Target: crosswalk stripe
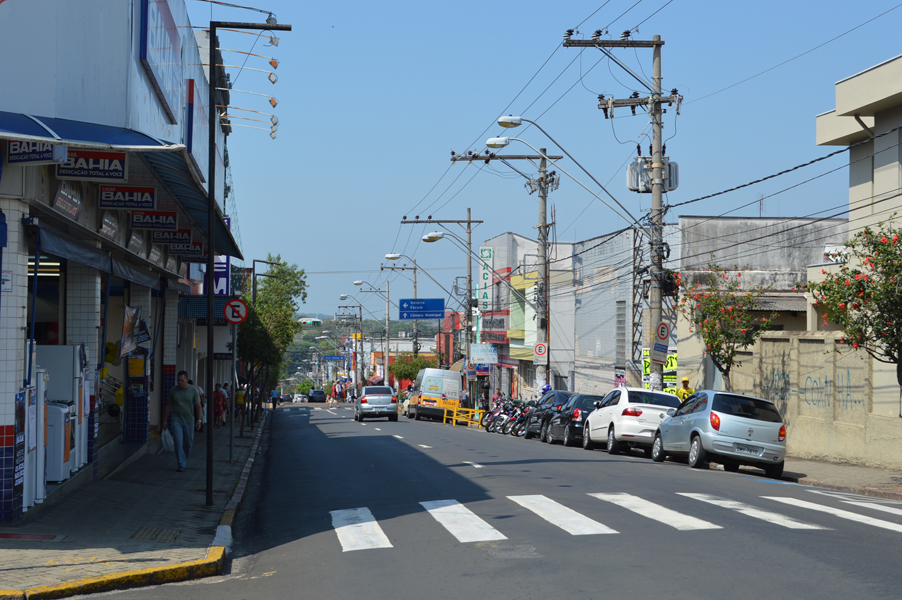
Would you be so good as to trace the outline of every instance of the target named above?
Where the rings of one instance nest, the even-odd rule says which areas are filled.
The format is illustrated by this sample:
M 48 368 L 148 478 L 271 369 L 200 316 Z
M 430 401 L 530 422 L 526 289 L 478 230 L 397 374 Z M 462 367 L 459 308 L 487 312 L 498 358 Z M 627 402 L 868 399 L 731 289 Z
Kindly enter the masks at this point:
M 902 525 L 886 521 L 881 520 L 836 508 L 829 507 L 805 501 L 787 497 L 774 497 L 762 496 L 762 498 L 773 500 L 794 506 L 827 513 L 842 518 L 898 532 L 902 532 Z
M 463 505 L 454 500 L 419 502 L 430 514 L 434 518 L 462 543 L 503 540 L 507 538 Z
M 612 494 L 598 493 L 590 493 L 589 495 L 602 500 L 613 503 L 645 517 L 658 521 L 682 531 L 695 530 L 720 529 L 723 527 L 689 516 L 629 494 L 621 493 Z
M 747 516 L 763 520 L 774 524 L 793 529 L 825 530 L 829 528 L 803 522 L 778 513 L 767 511 L 744 503 L 706 494 L 686 493 L 677 493 L 680 495 L 725 508 L 736 511 Z
M 331 511 L 333 525 L 344 552 L 380 548 L 391 548 L 392 545 L 367 507 L 362 508 Z
M 846 501 L 843 501 L 844 503 L 861 507 L 871 508 L 877 510 L 886 512 L 892 514 L 902 516 L 902 509 L 889 507 L 885 505 L 872 502 Z
M 523 496 L 508 496 L 508 498 L 553 524 L 573 535 L 614 534 L 618 532 L 542 495 L 527 495 Z

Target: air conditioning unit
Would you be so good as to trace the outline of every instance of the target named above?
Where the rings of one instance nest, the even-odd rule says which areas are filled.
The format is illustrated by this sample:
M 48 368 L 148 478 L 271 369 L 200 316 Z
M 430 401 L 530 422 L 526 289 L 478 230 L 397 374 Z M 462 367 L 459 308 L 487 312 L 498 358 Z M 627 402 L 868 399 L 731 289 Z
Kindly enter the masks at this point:
M 642 193 L 652 193 L 652 158 L 647 156 L 638 156 L 636 160 L 628 165 L 626 174 L 627 180 L 627 188 L 631 191 Z M 665 168 L 664 169 L 664 189 L 669 192 L 677 189 L 679 182 L 679 173 L 678 164 L 674 162 L 670 162 L 668 157 L 664 157 Z

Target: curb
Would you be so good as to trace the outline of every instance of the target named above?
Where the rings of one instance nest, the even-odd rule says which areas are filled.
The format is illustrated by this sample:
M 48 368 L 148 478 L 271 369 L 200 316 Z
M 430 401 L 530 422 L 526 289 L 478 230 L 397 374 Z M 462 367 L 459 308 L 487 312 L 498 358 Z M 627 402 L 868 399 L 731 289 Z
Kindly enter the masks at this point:
M 0 600 L 36 600 L 64 598 L 77 595 L 113 591 L 200 579 L 221 574 L 231 543 L 231 528 L 235 519 L 235 514 L 242 501 L 266 421 L 266 413 L 264 412 L 248 457 L 240 475 L 238 484 L 224 510 L 216 536 L 208 550 L 206 558 L 162 567 L 151 567 L 144 569 L 129 571 L 48 586 L 44 586 L 18 591 L 0 590 Z
M 786 477 L 785 479 L 799 484 L 859 494 L 874 497 L 902 501 L 902 492 L 895 492 L 873 488 L 835 484 L 821 481 L 805 477 L 799 478 Z

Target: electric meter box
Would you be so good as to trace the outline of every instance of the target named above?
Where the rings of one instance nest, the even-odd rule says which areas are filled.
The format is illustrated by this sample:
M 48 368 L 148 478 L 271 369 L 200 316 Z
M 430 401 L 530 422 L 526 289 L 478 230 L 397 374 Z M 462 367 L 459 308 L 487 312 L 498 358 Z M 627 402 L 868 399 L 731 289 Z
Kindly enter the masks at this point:
M 640 156 L 633 162 L 629 164 L 626 172 L 627 180 L 627 188 L 631 191 L 642 193 L 652 193 L 652 157 Z M 670 162 L 668 157 L 664 157 L 665 168 L 664 169 L 664 190 L 668 192 L 677 189 L 679 182 L 679 173 L 678 164 L 674 162 Z

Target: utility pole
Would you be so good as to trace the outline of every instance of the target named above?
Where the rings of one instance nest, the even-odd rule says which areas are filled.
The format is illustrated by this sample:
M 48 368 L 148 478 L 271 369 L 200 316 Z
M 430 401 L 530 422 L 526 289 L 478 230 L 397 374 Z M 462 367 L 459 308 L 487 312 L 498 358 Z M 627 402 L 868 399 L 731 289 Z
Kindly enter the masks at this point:
M 386 279 L 386 292 L 385 296 L 386 302 L 385 329 L 386 340 L 383 357 L 384 359 L 384 381 L 385 385 L 389 385 L 390 381 L 389 367 L 390 365 L 390 306 L 389 286 L 390 282 Z
M 536 315 L 537 327 L 537 340 L 545 344 L 547 350 L 544 364 L 540 364 L 536 370 L 535 388 L 539 389 L 551 378 L 549 325 L 550 321 L 549 298 L 549 272 L 547 260 L 548 251 L 547 196 L 548 195 L 550 178 L 547 172 L 547 160 L 561 160 L 563 156 L 548 156 L 545 148 L 539 148 L 540 156 L 528 155 L 497 155 L 488 151 L 483 155 L 476 154 L 460 155 L 452 154 L 452 162 L 480 160 L 487 163 L 493 160 L 500 160 L 504 162 L 511 160 L 520 160 L 539 161 L 539 180 L 535 182 L 528 178 L 531 184 L 537 184 L 539 199 L 539 221 L 537 227 L 538 231 L 539 263 L 537 277 L 537 300 L 538 310 Z M 472 288 L 469 269 L 468 264 L 468 287 Z
M 401 266 L 401 267 L 381 265 L 380 269 L 384 270 L 388 269 L 393 271 L 398 270 L 404 271 L 405 270 L 413 270 L 413 298 L 417 300 L 417 267 L 415 259 L 411 259 L 413 263 L 413 267 Z M 413 324 L 414 334 L 413 354 L 415 358 L 418 357 L 418 320 L 414 320 Z
M 659 35 L 654 35 L 652 40 L 629 40 L 630 32 L 624 32 L 620 40 L 602 40 L 602 30 L 596 31 L 591 40 L 571 40 L 572 30 L 568 30 L 564 37 L 564 47 L 592 47 L 598 49 L 627 72 L 651 93 L 642 99 L 636 91 L 629 99 L 608 99 L 603 95 L 599 96 L 598 108 L 604 111 L 605 118 L 613 118 L 614 108 L 629 107 L 635 116 L 637 107 L 646 106 L 652 121 L 652 134 L 651 161 L 652 205 L 650 217 L 652 238 L 650 242 L 651 256 L 651 283 L 649 291 L 650 316 L 651 326 L 644 337 L 652 355 L 650 363 L 650 387 L 654 390 L 663 390 L 663 363 L 654 359 L 655 332 L 662 320 L 663 283 L 664 275 L 663 265 L 665 250 L 663 239 L 663 193 L 665 188 L 662 134 L 662 102 L 677 103 L 678 114 L 682 98 L 674 88 L 669 96 L 662 96 L 661 47 L 665 44 Z M 653 48 L 653 76 L 650 84 L 605 49 L 614 47 L 629 48 Z
M 467 264 L 467 299 L 466 306 L 467 310 L 466 314 L 465 351 L 467 366 L 469 368 L 471 356 L 471 338 L 472 334 L 471 317 L 473 308 L 478 307 L 478 302 L 473 293 L 472 276 L 472 253 L 471 235 L 474 228 L 473 224 L 480 224 L 484 221 L 475 221 L 471 219 L 471 209 L 467 208 L 467 220 L 432 220 L 431 217 L 425 220 L 420 220 L 418 216 L 413 220 L 402 219 L 401 224 L 443 224 L 452 223 L 460 225 L 467 224 L 465 229 L 467 236 L 466 244 Z M 468 382 L 468 398 L 473 398 L 470 387 Z

